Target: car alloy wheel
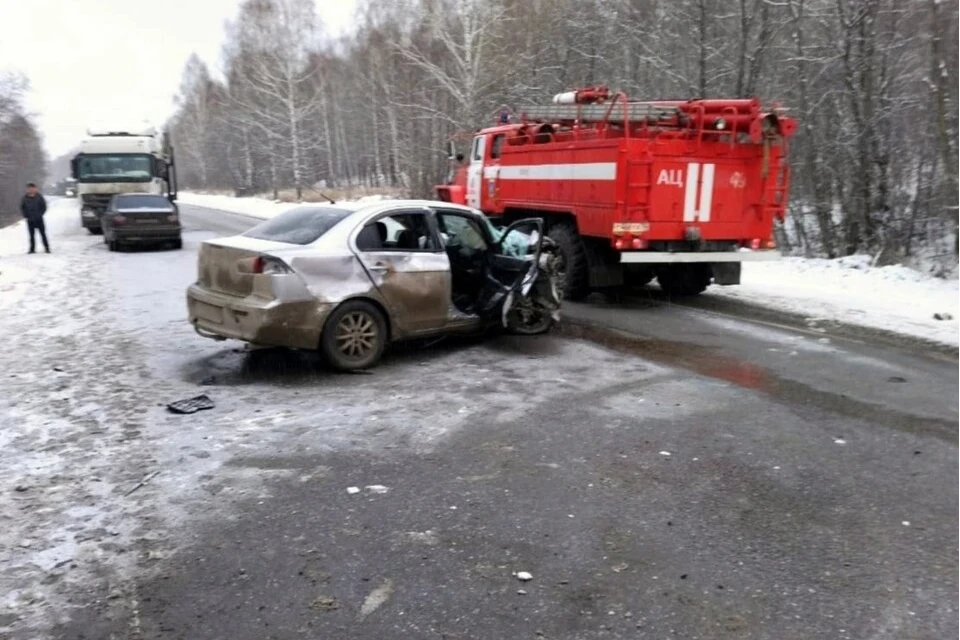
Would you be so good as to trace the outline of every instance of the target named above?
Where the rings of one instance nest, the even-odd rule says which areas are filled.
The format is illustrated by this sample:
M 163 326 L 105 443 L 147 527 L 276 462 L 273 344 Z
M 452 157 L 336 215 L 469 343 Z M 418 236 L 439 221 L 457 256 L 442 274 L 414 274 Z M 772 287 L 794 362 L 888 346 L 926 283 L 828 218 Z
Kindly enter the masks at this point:
M 362 300 L 347 301 L 335 310 L 328 319 L 322 338 L 322 349 L 329 363 L 335 368 L 341 370 L 354 370 L 367 368 L 374 365 L 380 358 L 385 348 L 387 336 L 386 323 L 381 313 L 374 305 Z
M 354 311 L 342 317 L 338 324 L 336 337 L 338 350 L 347 358 L 356 359 L 363 359 L 374 350 L 377 339 L 377 328 L 374 319 L 362 311 Z

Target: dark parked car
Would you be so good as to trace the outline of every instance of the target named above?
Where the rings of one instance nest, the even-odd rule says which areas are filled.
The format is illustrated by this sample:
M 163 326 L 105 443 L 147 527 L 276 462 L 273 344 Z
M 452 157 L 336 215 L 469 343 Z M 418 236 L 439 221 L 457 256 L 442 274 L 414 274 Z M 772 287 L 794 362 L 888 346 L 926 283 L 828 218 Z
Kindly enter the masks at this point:
M 183 248 L 178 208 L 166 196 L 157 194 L 130 193 L 114 195 L 101 218 L 105 242 L 111 251 L 115 251 L 121 246 L 136 244 L 172 244 L 175 249 Z

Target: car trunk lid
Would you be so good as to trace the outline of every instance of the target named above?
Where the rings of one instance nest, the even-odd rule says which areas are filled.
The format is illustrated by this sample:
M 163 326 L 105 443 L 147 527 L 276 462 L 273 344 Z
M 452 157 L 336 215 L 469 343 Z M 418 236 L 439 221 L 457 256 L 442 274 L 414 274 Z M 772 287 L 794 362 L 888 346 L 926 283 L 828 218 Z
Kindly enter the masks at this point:
M 122 209 L 117 211 L 117 217 L 122 216 L 128 226 L 143 227 L 167 226 L 179 224 L 176 219 L 170 219 L 176 213 L 172 210 L 160 210 L 140 209 L 124 210 Z
M 236 236 L 217 240 L 203 242 L 200 247 L 198 258 L 198 284 L 208 290 L 241 297 L 253 293 L 255 273 L 241 271 L 240 261 L 266 254 L 272 250 L 290 248 L 288 244 L 262 240 L 240 236 Z

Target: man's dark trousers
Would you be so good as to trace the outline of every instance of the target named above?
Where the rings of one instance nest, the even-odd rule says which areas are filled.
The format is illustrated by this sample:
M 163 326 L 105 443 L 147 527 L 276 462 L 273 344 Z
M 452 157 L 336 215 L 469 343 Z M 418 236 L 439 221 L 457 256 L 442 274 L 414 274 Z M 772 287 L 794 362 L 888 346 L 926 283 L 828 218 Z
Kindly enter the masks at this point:
M 35 218 L 27 218 L 27 222 L 30 239 L 30 253 L 35 253 L 35 232 L 39 231 L 45 250 L 49 253 L 49 245 L 45 230 L 45 225 L 43 217 Z

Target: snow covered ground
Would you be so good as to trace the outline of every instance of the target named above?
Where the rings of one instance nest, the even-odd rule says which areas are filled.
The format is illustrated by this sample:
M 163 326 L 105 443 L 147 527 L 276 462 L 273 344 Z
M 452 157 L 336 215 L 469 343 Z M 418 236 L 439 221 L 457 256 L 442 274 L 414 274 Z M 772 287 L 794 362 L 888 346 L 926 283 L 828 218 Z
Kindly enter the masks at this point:
M 891 331 L 951 345 L 960 345 L 958 280 L 933 278 L 904 266 L 870 267 L 870 256 L 857 255 L 835 260 L 791 258 L 769 263 L 748 263 L 743 266 L 742 285 L 710 288 L 710 294 L 732 298 L 753 304 L 805 315 L 811 319 L 846 323 Z M 179 200 L 184 203 L 262 218 L 269 218 L 296 205 L 274 202 L 264 199 L 182 193 Z M 934 314 L 947 314 L 948 319 L 936 320 Z
M 821 259 L 787 258 L 776 262 L 743 264 L 742 285 L 710 288 L 710 293 L 776 309 L 802 314 L 814 320 L 834 321 L 890 331 L 952 345 L 960 343 L 958 280 L 935 278 L 903 266 L 870 267 L 870 256 L 857 255 L 833 260 Z M 947 319 L 937 320 L 935 314 Z

